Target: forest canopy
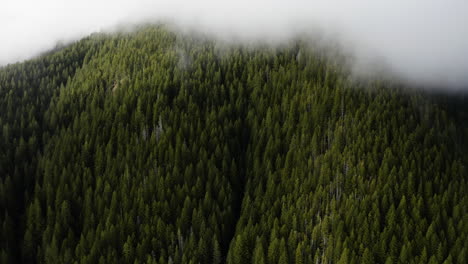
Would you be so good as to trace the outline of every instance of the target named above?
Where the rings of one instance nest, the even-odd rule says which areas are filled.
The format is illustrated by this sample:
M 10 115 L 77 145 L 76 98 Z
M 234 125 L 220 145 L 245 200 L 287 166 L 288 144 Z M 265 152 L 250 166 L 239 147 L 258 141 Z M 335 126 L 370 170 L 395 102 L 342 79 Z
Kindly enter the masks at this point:
M 141 26 L 137 31 L 93 35 L 28 61 L 0 68 L 0 263 L 228 263 L 233 263 L 465 263 L 468 258 L 467 168 L 468 160 L 468 102 L 465 96 L 430 93 L 424 90 L 410 89 L 403 84 L 382 78 L 358 79 L 341 63 L 344 59 L 300 39 L 282 47 L 227 45 L 206 38 L 172 31 L 161 25 Z

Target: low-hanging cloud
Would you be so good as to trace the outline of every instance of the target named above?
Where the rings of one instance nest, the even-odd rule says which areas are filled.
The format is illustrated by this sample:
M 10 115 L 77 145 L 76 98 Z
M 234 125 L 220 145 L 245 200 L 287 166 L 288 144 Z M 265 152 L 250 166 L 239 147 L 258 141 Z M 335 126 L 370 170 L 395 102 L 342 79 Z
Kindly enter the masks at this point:
M 395 74 L 403 79 L 421 84 L 455 89 L 468 88 L 468 1 L 464 0 L 271 0 L 201 0 L 197 1 L 183 0 L 160 1 L 155 0 L 2 0 L 0 4 L 0 66 L 29 58 L 54 47 L 58 41 L 67 41 L 76 40 L 93 32 L 106 30 L 114 26 L 152 21 L 170 21 L 180 27 L 242 40 L 260 39 L 275 42 L 287 40 L 300 34 L 308 34 L 318 29 L 326 35 L 340 41 L 342 46 L 352 53 L 364 67 L 377 59 L 384 62 Z

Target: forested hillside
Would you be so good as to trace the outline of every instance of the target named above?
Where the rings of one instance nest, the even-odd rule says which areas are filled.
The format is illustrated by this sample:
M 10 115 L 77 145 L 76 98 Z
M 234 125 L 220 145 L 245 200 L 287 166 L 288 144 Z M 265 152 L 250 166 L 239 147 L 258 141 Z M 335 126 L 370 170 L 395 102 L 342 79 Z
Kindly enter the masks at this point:
M 282 47 L 230 45 L 202 37 L 170 30 L 163 26 L 143 26 L 132 32 L 96 34 L 32 60 L 0 68 L 0 263 L 214 263 L 245 264 L 300 263 L 465 263 L 468 258 L 468 183 L 468 99 L 463 95 L 434 94 L 426 90 L 412 89 L 390 80 L 354 78 L 345 66 L 344 59 L 308 42 L 298 40 Z

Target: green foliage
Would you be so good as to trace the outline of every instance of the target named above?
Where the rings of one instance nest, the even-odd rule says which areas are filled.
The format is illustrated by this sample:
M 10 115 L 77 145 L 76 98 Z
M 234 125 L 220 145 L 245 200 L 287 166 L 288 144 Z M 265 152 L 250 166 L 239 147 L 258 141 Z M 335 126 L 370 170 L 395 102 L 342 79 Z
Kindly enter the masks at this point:
M 162 26 L 144 26 L 131 33 L 98 34 L 27 62 L 0 68 L 0 220 L 1 226 L 0 259 L 1 263 L 282 263 L 461 263 L 466 260 L 467 205 L 468 111 L 465 98 L 409 90 L 388 80 L 355 80 L 344 66 L 344 58 L 328 56 L 321 48 L 298 41 L 280 48 L 227 46 L 199 37 L 171 32 Z

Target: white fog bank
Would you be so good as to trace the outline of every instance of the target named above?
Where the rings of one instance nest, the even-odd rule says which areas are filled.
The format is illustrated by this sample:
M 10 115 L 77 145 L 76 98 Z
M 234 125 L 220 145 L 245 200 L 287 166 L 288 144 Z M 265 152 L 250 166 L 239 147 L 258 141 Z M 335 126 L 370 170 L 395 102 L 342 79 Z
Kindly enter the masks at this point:
M 345 47 L 353 53 L 365 68 L 366 61 L 381 60 L 403 79 L 423 84 L 431 84 L 449 88 L 468 90 L 468 1 L 464 0 L 273 0 L 239 0 L 235 1 L 217 0 L 174 0 L 168 1 L 146 0 L 0 0 L 0 65 L 22 61 L 54 47 L 57 42 L 77 40 L 91 33 L 109 29 L 116 25 L 122 24 L 163 21 L 170 21 L 181 27 L 226 37 L 230 36 L 243 41 L 259 39 L 266 39 L 273 42 L 280 42 L 304 33 L 310 33 L 318 28 L 327 35 L 340 40 Z

